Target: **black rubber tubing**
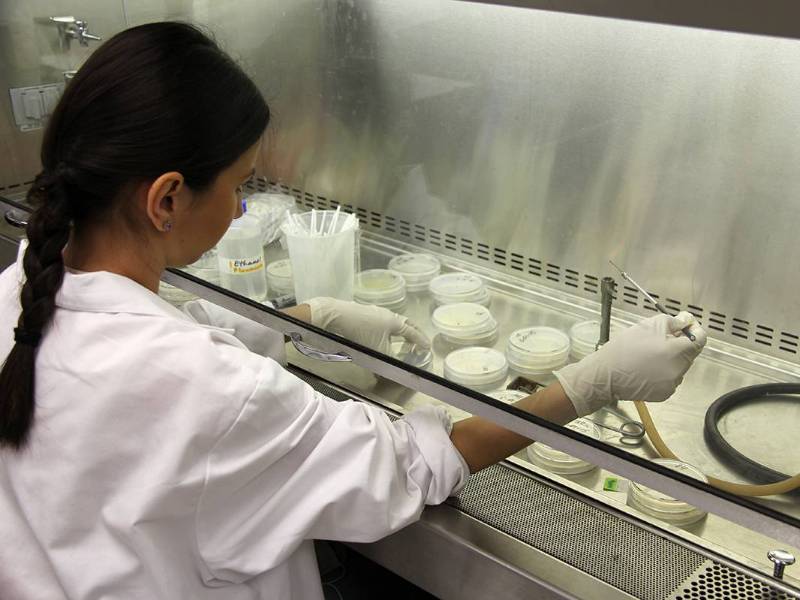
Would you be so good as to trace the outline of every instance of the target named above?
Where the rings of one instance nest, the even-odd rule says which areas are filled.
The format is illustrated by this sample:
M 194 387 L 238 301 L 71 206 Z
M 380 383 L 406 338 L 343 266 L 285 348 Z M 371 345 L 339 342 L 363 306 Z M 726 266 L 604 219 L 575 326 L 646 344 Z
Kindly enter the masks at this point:
M 749 386 L 735 390 L 718 398 L 708 409 L 705 416 L 704 429 L 704 436 L 706 443 L 718 459 L 731 467 L 740 474 L 757 483 L 770 484 L 787 479 L 791 476 L 777 471 L 759 463 L 749 458 L 737 450 L 725 440 L 718 428 L 719 421 L 726 413 L 735 408 L 744 405 L 770 399 L 770 396 L 791 395 L 800 394 L 800 383 L 778 383 Z M 797 489 L 791 494 L 798 494 Z M 796 400 L 800 401 L 800 397 L 795 397 Z

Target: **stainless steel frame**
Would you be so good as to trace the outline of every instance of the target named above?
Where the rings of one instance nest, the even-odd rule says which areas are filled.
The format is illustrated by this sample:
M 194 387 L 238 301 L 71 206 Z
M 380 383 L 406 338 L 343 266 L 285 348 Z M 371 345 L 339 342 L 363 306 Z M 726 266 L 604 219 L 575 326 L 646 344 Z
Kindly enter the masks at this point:
M 287 335 L 299 333 L 305 341 L 327 352 L 343 352 L 351 357 L 354 363 L 374 373 L 475 415 L 482 416 L 531 439 L 535 439 L 615 473 L 664 492 L 751 529 L 795 546 L 800 546 L 800 531 L 794 519 L 720 491 L 711 493 L 700 484 L 604 444 L 599 444 L 468 389 L 445 381 L 426 372 L 411 368 L 390 357 L 379 355 L 354 343 L 286 316 L 262 305 L 233 295 L 228 292 L 178 271 L 164 273 L 163 281 Z M 764 512 L 772 513 L 766 519 Z

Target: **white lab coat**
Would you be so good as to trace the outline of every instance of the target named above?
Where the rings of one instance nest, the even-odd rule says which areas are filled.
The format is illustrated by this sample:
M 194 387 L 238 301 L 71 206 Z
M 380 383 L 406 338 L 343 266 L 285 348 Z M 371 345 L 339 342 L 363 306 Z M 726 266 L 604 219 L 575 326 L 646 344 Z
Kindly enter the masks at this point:
M 426 408 L 392 424 L 384 413 L 355 401 L 337 402 L 322 396 L 271 359 L 250 351 L 227 330 L 202 325 L 128 278 L 106 272 L 65 274 L 53 323 L 39 348 L 36 366 L 36 413 L 30 443 L 22 453 L 0 450 L 0 596 L 3 600 L 96 599 L 318 599 L 323 597 L 311 539 L 372 541 L 417 520 L 425 504 L 438 504 L 463 485 L 469 470 L 449 439 L 450 421 L 443 411 Z M 0 275 L 0 361 L 9 353 L 19 312 L 18 295 L 21 269 L 19 261 Z M 195 317 L 219 311 L 193 306 Z M 247 341 L 269 347 L 259 335 Z M 236 333 L 255 331 L 246 323 Z

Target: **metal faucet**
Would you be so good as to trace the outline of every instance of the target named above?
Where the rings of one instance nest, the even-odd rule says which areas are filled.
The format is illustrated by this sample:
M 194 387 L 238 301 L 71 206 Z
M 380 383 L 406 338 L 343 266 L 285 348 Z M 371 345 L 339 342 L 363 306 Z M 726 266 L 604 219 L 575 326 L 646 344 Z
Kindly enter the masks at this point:
M 56 23 L 59 29 L 59 33 L 67 48 L 69 48 L 71 39 L 77 39 L 81 46 L 88 46 L 89 41 L 101 41 L 101 37 L 88 32 L 88 23 L 83 20 L 77 19 L 73 16 L 66 16 L 64 17 L 50 17 L 50 21 Z

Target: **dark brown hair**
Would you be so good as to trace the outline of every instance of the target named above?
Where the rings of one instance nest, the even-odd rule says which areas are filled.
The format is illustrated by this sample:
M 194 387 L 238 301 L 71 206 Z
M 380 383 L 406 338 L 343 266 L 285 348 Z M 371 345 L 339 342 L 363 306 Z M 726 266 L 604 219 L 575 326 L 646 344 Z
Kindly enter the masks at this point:
M 183 174 L 187 187 L 200 192 L 209 187 L 221 170 L 227 168 L 260 138 L 269 120 L 269 110 L 256 86 L 233 60 L 208 36 L 188 23 L 164 22 L 133 27 L 107 40 L 89 58 L 66 88 L 45 131 L 41 152 L 42 170 L 28 192 L 28 201 L 34 208 L 27 227 L 28 247 L 22 260 L 26 279 L 21 291 L 21 312 L 15 334 L 15 343 L 0 372 L 0 445 L 20 449 L 26 444 L 34 419 L 35 363 L 37 348 L 55 312 L 55 297 L 64 277 L 63 250 L 75 225 L 110 215 L 117 206 L 124 186 L 174 170 Z

